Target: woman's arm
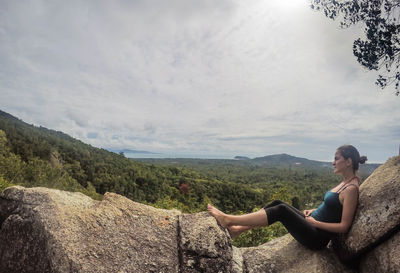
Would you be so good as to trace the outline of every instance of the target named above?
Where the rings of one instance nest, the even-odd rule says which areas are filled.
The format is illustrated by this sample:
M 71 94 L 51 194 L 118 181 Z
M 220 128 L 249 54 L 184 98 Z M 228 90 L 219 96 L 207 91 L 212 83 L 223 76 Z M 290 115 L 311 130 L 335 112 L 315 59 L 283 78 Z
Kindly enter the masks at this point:
M 355 187 L 348 187 L 343 193 L 343 207 L 341 221 L 340 223 L 331 223 L 321 222 L 316 220 L 312 217 L 306 217 L 306 220 L 316 227 L 330 232 L 337 233 L 346 233 L 350 227 L 352 223 L 355 213 L 357 207 L 358 199 L 358 189 Z

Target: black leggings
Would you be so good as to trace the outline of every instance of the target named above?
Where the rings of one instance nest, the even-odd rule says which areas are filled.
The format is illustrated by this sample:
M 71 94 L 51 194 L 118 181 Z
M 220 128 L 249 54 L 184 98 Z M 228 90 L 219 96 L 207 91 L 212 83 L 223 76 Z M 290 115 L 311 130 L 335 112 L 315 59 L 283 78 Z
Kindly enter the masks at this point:
M 268 225 L 275 223 L 276 221 L 280 221 L 294 238 L 303 245 L 311 249 L 316 250 L 325 248 L 333 235 L 332 233 L 319 229 L 311 225 L 305 218 L 304 214 L 300 211 L 293 207 L 279 200 L 275 200 L 264 208 L 266 212 L 268 221 Z

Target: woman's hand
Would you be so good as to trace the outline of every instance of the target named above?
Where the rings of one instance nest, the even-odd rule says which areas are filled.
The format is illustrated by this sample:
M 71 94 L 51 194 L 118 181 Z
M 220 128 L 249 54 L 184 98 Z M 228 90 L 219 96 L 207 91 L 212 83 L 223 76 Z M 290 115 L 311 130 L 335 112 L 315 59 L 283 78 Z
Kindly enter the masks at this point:
M 313 211 L 315 211 L 315 209 L 310 209 L 312 210 L 304 210 L 303 212 L 306 217 L 310 216 Z
M 309 216 L 305 218 L 311 225 L 316 226 L 317 226 L 317 221 L 311 216 Z

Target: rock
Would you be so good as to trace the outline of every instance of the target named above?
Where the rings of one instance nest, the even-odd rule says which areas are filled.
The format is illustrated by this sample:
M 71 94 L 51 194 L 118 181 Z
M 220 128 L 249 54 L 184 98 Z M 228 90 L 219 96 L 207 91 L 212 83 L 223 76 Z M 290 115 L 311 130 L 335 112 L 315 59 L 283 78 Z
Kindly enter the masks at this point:
M 348 260 L 353 259 L 374 247 L 382 241 L 389 237 L 400 228 L 400 199 L 399 195 L 400 183 L 400 155 L 390 159 L 384 164 L 379 167 L 364 181 L 360 187 L 359 203 L 355 217 L 351 228 L 348 233 L 337 237 L 333 242 L 333 246 L 342 260 Z
M 371 272 L 378 273 L 391 273 L 400 272 L 400 232 L 398 232 L 388 240 L 383 243 L 367 254 L 363 257 L 360 263 L 360 273 L 367 273 Z
M 243 265 L 243 257 L 240 248 L 239 248 L 232 246 L 232 273 L 240 273 L 244 272 Z
M 77 272 L 178 272 L 179 268 L 177 236 L 179 212 L 157 209 L 137 203 L 116 194 L 109 193 L 105 195 L 103 201 L 95 201 L 80 193 L 73 193 L 43 188 L 36 188 L 26 189 L 22 187 L 13 187 L 5 190 L 0 196 L 0 219 L 1 223 L 0 238 L 0 272 L 16 273 Z
M 202 213 L 190 214 L 184 214 L 179 216 L 180 229 L 180 233 L 181 267 L 181 272 L 184 273 L 206 272 L 215 273 L 220 272 L 222 273 L 231 272 L 232 264 L 232 248 L 229 235 L 225 230 L 218 225 L 214 218 L 209 215 L 207 211 Z
M 291 235 L 288 234 L 257 247 L 241 248 L 244 262 L 245 272 L 250 273 L 279 273 L 283 272 L 288 273 L 297 273 L 301 272 L 314 273 L 335 273 L 339 272 L 346 273 L 354 272 L 353 270 L 344 266 L 330 249 L 326 249 L 318 251 L 309 250 L 293 239 Z

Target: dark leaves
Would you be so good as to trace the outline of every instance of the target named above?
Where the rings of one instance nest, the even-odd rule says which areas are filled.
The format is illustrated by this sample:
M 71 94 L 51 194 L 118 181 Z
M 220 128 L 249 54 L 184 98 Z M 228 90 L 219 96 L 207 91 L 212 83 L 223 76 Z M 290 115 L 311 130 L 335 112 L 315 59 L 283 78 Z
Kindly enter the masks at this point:
M 353 42 L 353 53 L 360 64 L 370 70 L 379 70 L 382 72 L 377 79 L 376 83 L 379 87 L 384 88 L 394 83 L 395 93 L 398 96 L 400 92 L 399 88 L 400 77 L 399 73 L 400 57 L 400 26 L 396 18 L 399 14 L 400 1 L 394 0 L 353 0 L 344 2 L 340 2 L 333 0 L 312 0 L 311 8 L 318 11 L 322 10 L 327 17 L 334 20 L 340 17 L 340 27 L 346 28 L 359 23 L 365 23 L 365 38 L 359 38 Z

